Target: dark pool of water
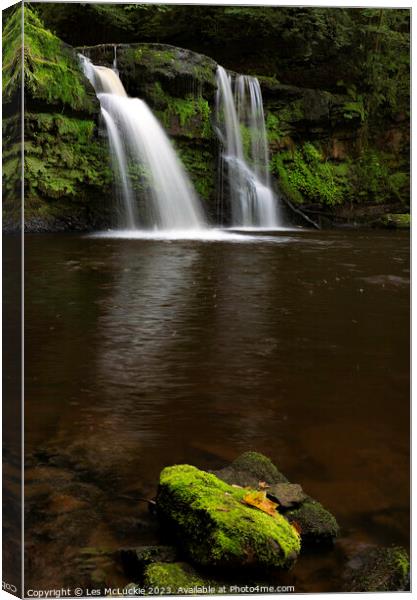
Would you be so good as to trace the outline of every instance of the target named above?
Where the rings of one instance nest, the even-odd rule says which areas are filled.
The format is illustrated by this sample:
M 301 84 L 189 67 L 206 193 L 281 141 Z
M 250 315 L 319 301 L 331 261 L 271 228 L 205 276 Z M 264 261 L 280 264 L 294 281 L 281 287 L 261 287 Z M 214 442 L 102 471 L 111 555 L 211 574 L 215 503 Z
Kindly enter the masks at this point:
M 26 487 L 28 584 L 56 588 L 92 576 L 78 554 L 81 547 L 117 548 L 123 545 L 155 542 L 162 538 L 156 524 L 149 521 L 146 504 L 138 499 L 153 496 L 161 468 L 169 464 L 187 462 L 204 469 L 221 467 L 249 448 L 267 454 L 285 474 L 333 512 L 342 527 L 342 537 L 332 552 L 312 552 L 301 559 L 289 577 L 299 591 L 339 590 L 344 556 L 363 543 L 409 544 L 409 236 L 398 232 L 292 232 L 266 241 L 259 237 L 246 243 L 96 239 L 75 235 L 26 235 L 25 266 L 26 270 L 25 359 L 26 368 L 25 437 L 27 454 Z M 103 558 L 93 577 L 113 577 L 111 567 Z M 114 583 L 126 583 L 120 571 L 114 569 Z

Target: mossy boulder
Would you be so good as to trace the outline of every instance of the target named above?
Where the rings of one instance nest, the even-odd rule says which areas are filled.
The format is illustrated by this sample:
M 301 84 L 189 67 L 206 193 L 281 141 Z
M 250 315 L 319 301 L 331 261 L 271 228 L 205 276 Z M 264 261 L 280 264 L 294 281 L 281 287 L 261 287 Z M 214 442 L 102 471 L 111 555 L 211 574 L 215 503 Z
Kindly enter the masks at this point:
M 210 582 L 205 579 L 192 567 L 188 564 L 183 562 L 169 563 L 162 562 L 150 564 L 145 570 L 144 579 L 144 587 L 145 591 L 153 590 L 149 593 L 167 595 L 176 594 L 195 594 L 208 593 L 210 586 Z
M 228 466 L 220 470 L 213 472 L 216 476 L 231 485 L 238 485 L 244 487 L 250 487 L 257 489 L 260 481 L 271 485 L 281 483 L 287 483 L 288 480 L 267 457 L 257 452 L 249 451 L 242 454 Z
M 337 522 L 333 515 L 322 506 L 319 502 L 307 497 L 300 507 L 290 510 L 285 513 L 286 518 L 298 528 L 302 536 L 303 544 L 332 542 L 339 534 L 339 527 Z
M 368 547 L 360 552 L 349 561 L 344 576 L 345 583 L 343 591 L 352 592 L 383 592 L 408 591 L 410 588 L 410 566 L 408 554 L 404 548 L 400 547 Z
M 190 465 L 176 465 L 165 469 L 161 472 L 157 498 L 157 509 L 160 516 L 174 534 L 179 544 L 190 559 L 198 565 L 227 568 L 242 567 L 264 568 L 292 566 L 300 550 L 300 540 L 297 530 L 278 512 L 273 517 L 242 502 L 248 490 L 229 485 L 214 475 L 200 470 Z
M 147 99 L 149 91 L 151 91 L 155 82 L 159 82 L 164 90 L 172 96 L 181 97 L 196 90 L 205 96 L 214 96 L 216 88 L 215 76 L 217 64 L 214 60 L 202 54 L 186 49 L 166 44 L 150 43 L 140 43 L 138 44 L 106 44 L 95 46 L 85 46 L 78 49 L 95 63 L 111 67 L 116 53 L 117 65 L 121 79 L 129 95 Z
M 229 465 L 223 469 L 214 472 L 215 475 L 230 485 L 235 485 L 257 489 L 265 489 L 268 496 L 273 500 L 277 500 L 280 505 L 278 510 L 300 531 L 303 545 L 312 543 L 326 543 L 332 541 L 339 533 L 339 527 L 334 516 L 318 502 L 306 494 L 299 485 L 290 483 L 284 474 L 279 471 L 269 458 L 257 452 L 250 451 L 242 454 Z

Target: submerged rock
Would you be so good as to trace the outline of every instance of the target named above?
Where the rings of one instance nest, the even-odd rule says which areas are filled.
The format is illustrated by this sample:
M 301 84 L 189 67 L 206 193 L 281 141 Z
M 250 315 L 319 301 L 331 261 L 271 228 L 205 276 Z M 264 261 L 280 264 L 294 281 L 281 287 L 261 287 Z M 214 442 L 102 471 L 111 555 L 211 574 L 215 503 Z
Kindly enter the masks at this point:
M 142 547 L 130 548 L 124 548 L 120 550 L 120 558 L 126 574 L 135 578 L 138 579 L 143 575 L 145 570 L 150 564 L 157 563 L 168 563 L 175 562 L 178 558 L 176 549 L 171 546 L 140 546 Z
M 169 594 L 191 594 L 208 593 L 208 588 L 210 587 L 210 583 L 202 578 L 189 564 L 181 562 L 171 563 L 162 563 L 154 563 L 148 566 L 145 571 L 144 583 L 144 587 L 147 592 L 150 588 L 153 593 L 168 595 Z
M 371 546 L 352 557 L 347 566 L 344 577 L 345 583 L 343 591 L 352 592 L 408 591 L 410 588 L 409 573 L 410 567 L 408 554 L 404 548 L 400 547 L 392 547 L 388 548 Z
M 214 475 L 200 470 L 190 465 L 177 465 L 163 469 L 161 474 L 157 498 L 158 513 L 171 528 L 179 543 L 187 554 L 195 563 L 206 566 L 223 567 L 289 567 L 295 560 L 300 550 L 300 538 L 295 528 L 278 512 L 273 517 L 243 503 L 247 490 L 229 485 Z

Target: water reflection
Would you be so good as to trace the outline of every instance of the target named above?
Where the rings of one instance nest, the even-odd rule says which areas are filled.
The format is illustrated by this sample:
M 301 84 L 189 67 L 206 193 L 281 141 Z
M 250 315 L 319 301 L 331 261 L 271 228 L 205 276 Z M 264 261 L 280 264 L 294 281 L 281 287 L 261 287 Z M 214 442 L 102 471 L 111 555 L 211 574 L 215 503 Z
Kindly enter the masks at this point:
M 274 241 L 242 243 L 86 238 L 75 236 L 27 236 L 26 407 L 28 453 L 59 456 L 59 465 L 91 482 L 96 482 L 103 497 L 97 519 L 102 529 L 94 538 L 118 546 L 127 540 L 117 524 L 122 516 L 139 510 L 135 501 L 119 504 L 118 495 L 136 487 L 141 495 L 153 495 L 159 470 L 168 463 L 187 462 L 206 468 L 217 468 L 243 450 L 256 449 L 269 455 L 292 480 L 299 482 L 336 514 L 349 541 L 408 544 L 409 356 L 408 238 L 402 234 L 304 233 Z M 56 542 L 51 541 L 44 552 L 56 555 Z M 140 532 L 133 541 L 139 544 L 146 536 Z

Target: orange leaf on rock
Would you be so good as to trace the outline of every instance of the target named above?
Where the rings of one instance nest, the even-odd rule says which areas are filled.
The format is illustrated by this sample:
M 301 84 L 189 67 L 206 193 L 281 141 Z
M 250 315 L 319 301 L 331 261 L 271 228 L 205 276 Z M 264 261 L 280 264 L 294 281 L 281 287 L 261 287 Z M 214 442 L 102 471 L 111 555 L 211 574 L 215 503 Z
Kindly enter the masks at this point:
M 266 493 L 261 491 L 262 492 L 252 492 L 245 495 L 243 499 L 243 502 L 248 505 L 257 508 L 262 511 L 272 516 L 276 516 L 276 509 L 278 505 L 270 500 L 266 497 Z
M 298 534 L 300 534 L 302 533 L 302 529 L 301 524 L 296 521 L 292 521 L 291 523 L 292 527 L 296 530 Z

